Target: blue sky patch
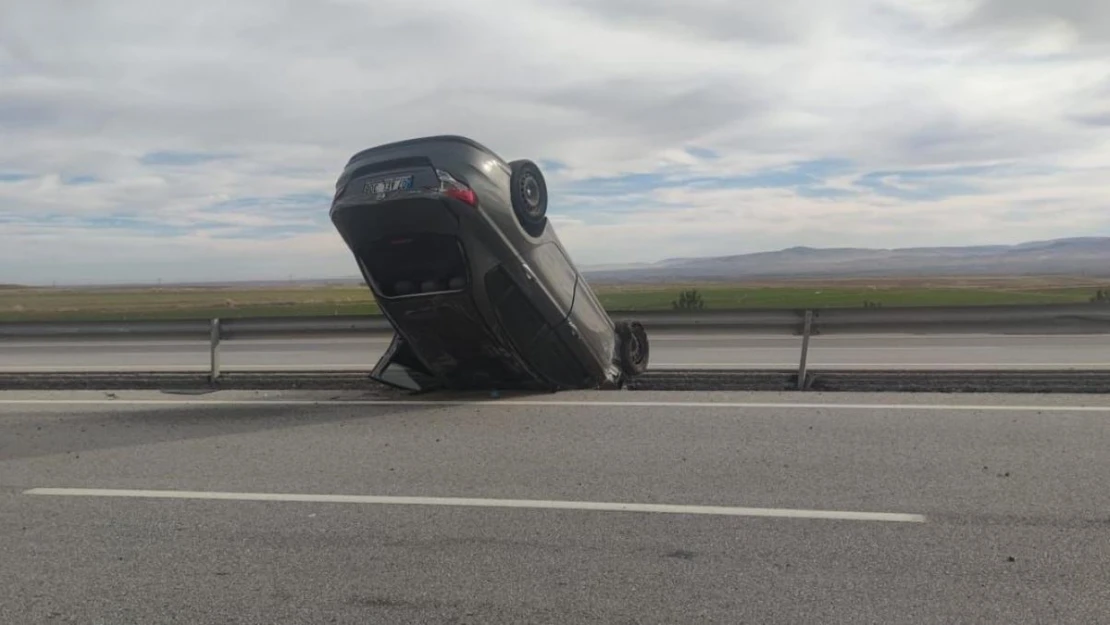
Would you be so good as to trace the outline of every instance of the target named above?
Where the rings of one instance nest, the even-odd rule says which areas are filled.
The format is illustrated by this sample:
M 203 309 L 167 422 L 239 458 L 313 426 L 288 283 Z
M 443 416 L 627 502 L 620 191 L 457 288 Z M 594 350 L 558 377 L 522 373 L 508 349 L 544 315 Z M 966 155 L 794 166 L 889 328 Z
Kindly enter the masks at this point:
M 322 226 L 330 223 L 328 214 L 332 197 L 330 193 L 310 191 L 293 193 L 275 197 L 249 196 L 231 199 L 211 205 L 201 211 L 201 215 L 230 214 L 240 214 L 273 218 L 277 223 L 265 226 L 244 226 L 245 232 L 237 234 L 220 233 L 215 235 L 221 238 L 238 238 L 257 235 L 263 238 L 287 234 L 300 234 L 319 231 Z M 240 227 L 218 220 L 207 221 L 202 219 L 197 225 L 198 229 Z M 295 220 L 302 223 L 281 224 L 281 220 Z M 311 225 L 303 223 L 304 219 L 310 221 Z
M 791 170 L 767 171 L 744 175 L 720 177 L 707 177 L 691 179 L 689 183 L 700 188 L 718 189 L 741 188 L 780 188 L 816 184 L 822 182 L 822 180 L 800 170 L 793 169 Z
M 68 229 L 77 228 L 92 230 L 125 230 L 145 235 L 160 236 L 168 236 L 184 234 L 192 229 L 167 224 L 159 220 L 142 217 L 136 214 L 118 213 L 94 216 L 87 216 L 57 213 L 37 213 L 33 219 L 21 218 L 17 215 L 14 219 L 8 219 L 0 212 L 0 223 L 7 221 L 32 223 L 37 226 Z
M 33 175 L 15 172 L 6 172 L 0 171 L 0 183 L 11 182 L 19 182 L 33 178 Z
M 638 173 L 607 177 L 596 177 L 570 182 L 565 189 L 558 191 L 561 193 L 596 196 L 611 195 L 622 195 L 648 192 L 661 188 L 682 186 L 682 180 L 676 181 L 670 176 L 658 173 Z
M 113 214 L 111 215 L 82 218 L 78 220 L 82 226 L 93 228 L 112 229 L 123 229 L 155 236 L 168 236 L 186 234 L 190 229 L 179 226 L 170 225 L 154 219 L 145 218 L 130 214 Z
M 856 162 L 841 158 L 822 158 L 797 162 L 786 166 L 759 170 L 733 175 L 713 175 L 692 174 L 688 168 L 676 167 L 662 172 L 625 174 L 617 176 L 589 178 L 566 183 L 565 188 L 552 190 L 555 196 L 566 197 L 564 213 L 575 214 L 621 213 L 623 207 L 622 196 L 628 196 L 643 211 L 644 196 L 662 189 L 688 188 L 699 190 L 744 189 L 790 189 L 802 197 L 818 199 L 841 199 L 859 196 L 868 191 L 884 196 L 913 201 L 934 200 L 981 192 L 972 178 L 1003 174 L 1013 175 L 1017 171 L 1005 165 L 958 166 L 939 169 L 880 170 L 859 174 Z M 853 188 L 840 188 L 829 185 L 829 178 L 854 175 Z M 589 202 L 595 198 L 605 199 L 602 203 Z
M 547 171 L 552 173 L 556 173 L 567 169 L 567 165 L 560 161 L 552 159 L 545 159 L 537 161 L 537 163 L 543 171 Z
M 852 190 L 818 185 L 797 186 L 796 191 L 800 196 L 815 199 L 842 199 L 852 197 L 858 197 L 860 193 Z
M 190 166 L 222 159 L 230 158 L 231 154 L 219 153 L 176 151 L 157 151 L 144 154 L 140 159 L 140 164 L 151 166 Z
M 744 174 L 721 176 L 692 175 L 687 171 L 677 168 L 668 173 L 642 173 L 600 178 L 590 178 L 570 183 L 565 192 L 582 195 L 616 195 L 648 192 L 659 189 L 688 187 L 702 189 L 779 188 L 806 188 L 808 193 L 821 196 L 842 195 L 850 192 L 828 189 L 826 194 L 825 179 L 830 176 L 852 172 L 853 163 L 843 159 L 819 159 L 799 162 L 786 167 L 766 169 Z
M 207 234 L 213 239 L 234 239 L 267 240 L 286 238 L 320 231 L 319 226 L 311 226 L 300 224 L 277 224 L 265 226 L 255 226 L 243 227 L 220 224 L 218 228 Z
M 214 238 L 231 238 L 260 240 L 286 237 L 318 232 L 327 227 L 331 194 L 311 191 L 294 193 L 275 197 L 247 196 L 213 204 L 204 209 L 190 214 L 185 222 L 178 216 L 168 222 L 161 218 L 130 210 L 98 215 L 71 215 L 56 213 L 38 213 L 30 222 L 50 228 L 78 228 L 92 230 L 125 230 L 142 236 L 157 237 L 181 236 L 191 233 L 205 233 Z M 237 224 L 218 217 L 229 214 L 263 218 L 272 223 L 256 224 Z M 8 220 L 8 216 L 0 211 L 0 224 Z M 15 214 L 14 221 L 27 221 Z
M 847 174 L 853 172 L 857 166 L 854 162 L 848 159 L 838 158 L 824 158 L 798 162 L 792 167 L 796 170 L 812 176 L 824 177 Z
M 91 175 L 78 175 L 69 177 L 63 176 L 62 181 L 63 184 L 71 186 L 94 184 L 102 181 L 98 177 Z
M 862 175 L 853 183 L 857 186 L 867 188 L 881 195 L 906 200 L 937 200 L 958 195 L 969 195 L 977 193 L 981 190 L 966 180 L 973 176 L 980 176 L 998 172 L 1001 168 L 994 166 L 961 166 L 941 169 L 876 171 Z M 897 185 L 903 182 L 913 188 L 904 188 Z
M 685 149 L 686 153 L 696 158 L 708 160 L 713 160 L 719 158 L 719 154 L 712 150 L 695 146 L 690 146 Z
M 311 206 L 330 207 L 332 195 L 325 192 L 298 192 L 275 197 L 249 196 L 235 198 L 214 204 L 210 207 L 219 209 L 232 208 L 239 208 L 300 207 Z
M 831 158 L 796 162 L 786 167 L 770 168 L 750 173 L 730 176 L 700 178 L 692 181 L 702 187 L 709 188 L 795 188 L 805 187 L 815 189 L 823 187 L 828 177 L 853 171 L 852 161 Z
M 550 214 L 571 216 L 582 219 L 592 224 L 616 223 L 630 216 L 657 209 L 666 208 L 668 205 L 640 192 L 601 194 L 588 194 L 561 193 L 552 196 L 552 201 L 549 207 Z

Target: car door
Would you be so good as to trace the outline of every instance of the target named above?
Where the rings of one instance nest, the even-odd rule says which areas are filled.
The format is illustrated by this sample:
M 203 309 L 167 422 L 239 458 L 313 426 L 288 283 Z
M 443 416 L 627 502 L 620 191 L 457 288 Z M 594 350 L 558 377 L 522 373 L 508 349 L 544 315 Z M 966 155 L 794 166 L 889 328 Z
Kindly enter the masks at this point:
M 578 271 L 552 232 L 552 240 L 536 247 L 531 256 L 537 264 L 537 273 L 541 275 L 543 282 L 558 304 L 563 315 L 557 324 L 553 324 L 554 335 L 569 341 L 582 343 L 597 362 L 606 362 L 613 350 L 613 328 L 606 312 Z M 572 330 L 566 327 L 568 321 L 574 324 Z
M 558 319 L 549 319 L 550 325 L 557 325 L 563 321 L 572 309 L 575 295 L 576 273 L 563 251 L 553 242 L 545 242 L 528 251 L 525 256 L 531 270 L 558 309 Z

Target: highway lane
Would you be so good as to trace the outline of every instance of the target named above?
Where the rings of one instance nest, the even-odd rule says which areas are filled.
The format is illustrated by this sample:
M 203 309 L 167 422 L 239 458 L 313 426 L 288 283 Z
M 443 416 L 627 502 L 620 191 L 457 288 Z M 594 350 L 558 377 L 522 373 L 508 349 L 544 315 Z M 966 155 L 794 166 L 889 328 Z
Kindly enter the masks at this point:
M 474 403 L 360 401 L 364 394 L 219 392 L 196 397 L 145 392 L 0 392 L 0 580 L 0 622 L 234 623 L 668 623 L 685 622 L 1099 623 L 1110 609 L 1110 492 L 1103 480 L 1110 472 L 1110 405 L 1100 397 L 767 394 L 751 393 L 565 393 Z M 288 501 L 287 494 L 421 497 L 424 503 Z M 591 501 L 691 506 L 687 513 L 587 511 Z M 920 520 L 833 520 L 796 517 L 807 510 L 920 515 Z M 705 514 L 705 506 L 769 508 L 772 516 Z M 122 489 L 137 497 L 114 497 L 102 491 L 32 494 L 39 488 Z M 446 505 L 439 498 L 483 498 L 487 507 Z M 150 488 L 208 498 L 167 500 Z M 274 494 L 276 501 L 243 500 L 252 494 Z
M 888 368 L 1102 368 L 1110 366 L 1110 335 L 1041 335 L 1033 336 L 971 335 L 933 336 L 922 335 L 814 336 L 810 348 L 810 367 L 865 369 Z M 129 340 L 65 341 L 42 342 L 0 341 L 0 371 L 190 370 L 205 370 L 209 362 L 207 341 L 139 341 Z M 655 332 L 651 334 L 651 366 L 655 368 L 791 368 L 797 366 L 801 341 L 800 337 L 747 335 L 716 332 Z M 225 369 L 370 369 L 389 343 L 388 337 L 312 338 L 225 341 L 221 347 L 221 363 Z

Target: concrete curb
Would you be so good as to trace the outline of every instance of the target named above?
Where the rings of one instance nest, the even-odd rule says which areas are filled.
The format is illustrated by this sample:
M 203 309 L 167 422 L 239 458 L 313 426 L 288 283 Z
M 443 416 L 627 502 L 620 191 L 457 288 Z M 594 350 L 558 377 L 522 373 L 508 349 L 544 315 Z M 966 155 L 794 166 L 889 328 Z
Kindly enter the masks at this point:
M 369 379 L 365 372 L 236 372 L 224 373 L 216 383 L 202 373 L 0 373 L 0 390 L 360 390 L 391 397 L 412 397 L 411 393 L 386 387 Z M 840 371 L 810 371 L 806 378 L 805 390 L 832 392 L 939 392 L 962 393 L 1110 393 L 1110 370 L 964 371 L 902 371 L 898 370 Z M 797 373 L 792 371 L 712 370 L 653 370 L 631 381 L 625 388 L 636 391 L 797 391 Z

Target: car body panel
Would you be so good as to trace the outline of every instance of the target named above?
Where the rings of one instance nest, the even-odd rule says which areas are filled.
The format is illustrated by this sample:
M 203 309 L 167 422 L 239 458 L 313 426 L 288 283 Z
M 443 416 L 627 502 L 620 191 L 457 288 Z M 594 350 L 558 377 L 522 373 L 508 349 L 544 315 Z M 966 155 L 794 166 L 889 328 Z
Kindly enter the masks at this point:
M 353 255 L 371 292 L 398 335 L 373 372 L 375 379 L 416 390 L 441 386 L 455 388 L 581 388 L 618 385 L 622 376 L 614 324 L 567 254 L 549 221 L 535 237 L 521 226 L 513 210 L 510 193 L 511 166 L 492 151 L 466 137 L 447 135 L 407 140 L 370 148 L 352 156 L 338 179 L 329 216 Z M 437 187 L 442 171 L 474 190 L 476 206 L 443 194 Z

